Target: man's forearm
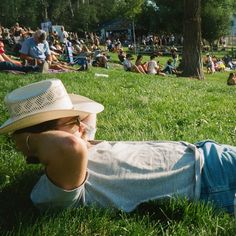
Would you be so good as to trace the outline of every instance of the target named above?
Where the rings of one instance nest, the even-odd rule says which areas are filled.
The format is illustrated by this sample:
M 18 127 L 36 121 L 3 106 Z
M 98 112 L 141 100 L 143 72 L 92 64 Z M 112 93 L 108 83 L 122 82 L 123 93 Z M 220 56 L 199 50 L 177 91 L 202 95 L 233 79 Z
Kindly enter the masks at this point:
M 27 61 L 31 64 L 33 64 L 35 62 L 35 58 L 34 58 L 30 56 L 25 54 L 21 54 L 20 57 L 22 60 L 26 60 Z

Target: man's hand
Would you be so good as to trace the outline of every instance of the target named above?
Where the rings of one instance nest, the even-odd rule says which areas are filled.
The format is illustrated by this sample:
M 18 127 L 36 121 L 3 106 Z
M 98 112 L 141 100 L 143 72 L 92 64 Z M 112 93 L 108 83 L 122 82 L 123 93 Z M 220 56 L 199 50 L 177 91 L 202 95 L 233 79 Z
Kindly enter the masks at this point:
M 81 120 L 80 124 L 80 128 L 79 131 L 81 134 L 81 138 L 87 141 L 87 140 L 91 140 L 95 139 L 96 127 L 96 114 L 90 114 L 82 120 Z

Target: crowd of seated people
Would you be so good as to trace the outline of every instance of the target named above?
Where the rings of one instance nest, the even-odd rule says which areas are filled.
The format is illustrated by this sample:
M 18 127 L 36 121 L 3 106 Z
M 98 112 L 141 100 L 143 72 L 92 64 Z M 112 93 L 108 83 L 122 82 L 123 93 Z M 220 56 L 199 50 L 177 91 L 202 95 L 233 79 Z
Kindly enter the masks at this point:
M 107 38 L 106 41 L 106 47 L 109 52 L 118 52 L 121 48 L 122 50 L 122 44 L 119 38 L 112 40 L 109 38 Z
M 24 65 L 18 60 L 16 60 L 9 55 L 8 55 L 5 53 L 4 44 L 1 40 L 0 43 L 0 71 L 16 71 L 25 73 L 30 72 L 45 72 L 44 69 L 45 71 L 44 65 Z
M 2 64 L 2 68 L 12 68 L 21 71 L 43 71 L 47 71 L 47 68 L 54 70 L 67 71 L 80 71 L 81 67 L 79 68 L 73 65 L 82 65 L 77 61 L 86 61 L 86 67 L 82 67 L 87 69 L 89 64 L 98 67 L 108 68 L 109 54 L 110 52 L 117 53 L 119 62 L 121 63 L 126 71 L 131 71 L 144 74 L 156 74 L 160 75 L 173 74 L 178 74 L 177 70 L 179 62 L 177 49 L 173 44 L 177 41 L 172 39 L 174 43 L 160 44 L 169 46 L 168 51 L 171 58 L 167 60 L 166 65 L 161 66 L 155 59 L 155 57 L 163 54 L 150 54 L 150 60 L 143 62 L 143 55 L 137 55 L 137 59 L 132 62 L 132 57 L 130 53 L 126 53 L 122 47 L 122 44 L 119 38 L 106 38 L 105 47 L 102 48 L 99 37 L 94 33 L 89 33 L 85 32 L 85 38 L 79 39 L 76 33 L 69 32 L 65 31 L 64 27 L 61 27 L 62 36 L 55 30 L 52 29 L 47 35 L 44 31 L 38 29 L 34 31 L 29 28 L 22 26 L 16 22 L 15 25 L 8 29 L 0 25 L 0 40 L 4 46 L 4 52 L 0 50 L 0 61 Z M 204 60 L 204 64 L 206 67 L 208 73 L 214 73 L 215 71 L 234 70 L 236 69 L 236 62 L 233 61 L 231 57 L 226 56 L 221 59 L 207 54 Z M 148 41 L 143 40 L 143 45 L 148 46 L 159 45 L 159 43 L 153 43 L 157 38 L 148 37 Z M 72 62 L 70 58 L 67 48 L 70 47 L 72 58 Z M 13 60 L 9 54 L 13 54 L 19 59 Z M 42 48 L 38 51 L 37 47 Z
M 228 55 L 225 55 L 222 59 L 225 65 L 225 66 L 231 70 L 236 70 L 236 61 L 234 61 L 232 57 Z
M 79 70 L 70 66 L 65 63 L 59 61 L 56 55 L 58 54 L 51 53 L 54 51 L 49 49 L 49 44 L 46 39 L 46 32 L 42 30 L 37 30 L 32 37 L 30 37 L 24 40 L 19 51 L 21 60 L 27 65 L 31 65 L 34 66 L 38 65 L 42 67 L 43 67 L 45 72 L 49 70 L 48 69 L 64 71 L 77 71 Z
M 73 63 L 70 61 L 67 48 L 70 45 L 66 42 L 71 42 L 70 46 L 72 53 L 72 57 L 83 58 L 86 63 L 86 67 L 83 68 L 88 69 L 88 64 L 92 64 L 96 58 L 96 66 L 108 68 L 107 62 L 109 58 L 101 51 L 100 57 L 94 57 L 94 52 L 99 49 L 100 43 L 99 37 L 93 33 L 86 33 L 85 40 L 79 39 L 76 33 L 73 33 L 65 31 L 64 27 L 61 27 L 61 36 L 56 30 L 52 30 L 48 33 L 38 29 L 34 31 L 29 28 L 24 27 L 17 23 L 9 29 L 2 26 L 0 26 L 0 40 L 5 47 L 5 50 L 10 54 L 18 58 L 18 60 L 13 62 L 8 54 L 8 60 L 6 54 L 1 55 L 1 62 L 7 60 L 7 67 L 8 69 L 10 63 L 15 65 L 11 67 L 14 70 L 22 71 L 22 68 L 16 68 L 15 66 L 24 67 L 24 72 L 34 70 L 35 72 L 37 67 L 44 67 L 44 71 L 50 70 L 71 71 L 79 71 L 82 67 L 76 68 L 78 60 Z M 3 68 L 6 68 L 5 64 Z M 27 70 L 25 68 L 27 65 Z M 33 69 L 29 68 L 33 67 Z
M 227 55 L 222 58 L 219 58 L 213 55 L 211 55 L 208 53 L 207 52 L 206 57 L 203 58 L 203 63 L 206 68 L 208 74 L 209 73 L 219 72 L 226 71 L 235 70 L 236 68 L 236 61 L 233 60 L 231 56 Z
M 123 54 L 123 51 L 122 51 L 118 53 L 118 57 L 123 66 L 124 70 L 127 71 L 135 72 L 143 74 L 159 75 L 162 76 L 176 74 L 177 76 L 181 72 L 177 70 L 178 66 L 177 62 L 174 64 L 172 59 L 171 58 L 167 60 L 166 64 L 162 69 L 162 67 L 159 62 L 160 61 L 156 61 L 156 55 L 154 54 L 151 55 L 149 61 L 145 62 L 143 62 L 143 55 L 139 54 L 138 54 L 134 64 L 132 61 L 134 59 L 131 54 L 126 54 L 128 55 Z M 121 52 L 124 57 L 120 57 Z
M 159 61 L 156 61 L 156 59 L 157 55 L 153 54 L 151 55 L 149 60 L 147 62 L 143 62 L 143 55 L 139 54 L 138 54 L 133 64 L 132 60 L 134 60 L 134 59 L 131 54 L 125 54 L 123 50 L 118 51 L 118 57 L 125 71 L 137 72 L 138 73 L 145 74 L 158 75 L 162 76 L 174 74 L 178 74 L 180 73 L 177 69 L 178 64 L 173 64 L 173 60 L 171 58 L 167 60 L 167 62 L 165 66 L 164 67 L 160 65 Z
M 127 54 L 125 59 L 123 63 L 124 70 L 130 72 L 135 72 L 143 74 L 147 74 L 146 73 L 142 66 L 140 65 L 136 66 L 138 65 L 133 64 L 131 60 L 133 59 L 132 55 L 131 54 Z

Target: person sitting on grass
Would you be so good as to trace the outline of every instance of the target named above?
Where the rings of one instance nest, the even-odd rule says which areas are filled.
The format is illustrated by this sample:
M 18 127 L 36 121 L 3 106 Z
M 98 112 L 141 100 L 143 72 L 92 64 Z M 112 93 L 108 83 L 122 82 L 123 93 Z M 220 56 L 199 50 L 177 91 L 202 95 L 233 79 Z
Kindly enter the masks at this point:
M 120 49 L 119 49 L 117 53 L 118 53 L 118 58 L 120 63 L 123 64 L 124 61 L 126 57 L 126 54 L 122 48 Z
M 173 59 L 173 65 L 176 69 L 178 65 L 179 56 L 178 55 L 178 49 L 176 47 L 172 47 L 170 51 L 172 59 Z
M 44 72 L 44 70 L 43 65 L 39 66 L 38 65 L 34 66 L 28 65 L 26 66 L 22 65 L 22 63 L 20 61 L 13 59 L 5 53 L 4 44 L 1 40 L 0 42 L 0 71 L 17 71 L 26 73 L 29 72 Z
M 53 55 L 51 53 L 48 42 L 46 40 L 46 32 L 42 30 L 39 30 L 35 32 L 34 36 L 27 39 L 23 42 L 22 47 L 20 51 L 20 58 L 24 61 L 26 65 L 39 65 L 39 66 L 44 68 L 44 73 L 47 73 L 49 69 L 55 70 L 66 71 L 64 72 L 71 71 L 78 71 L 82 70 L 80 68 L 75 69 L 71 66 L 62 63 Z
M 236 61 L 233 61 L 233 58 L 231 56 L 227 55 L 226 54 L 223 58 L 224 63 L 226 66 L 227 68 L 228 66 L 228 70 L 236 70 Z
M 25 64 L 34 65 L 38 65 L 45 64 L 45 70 L 47 66 L 47 70 L 52 61 L 51 53 L 48 42 L 46 40 L 46 32 L 42 30 L 37 30 L 34 34 L 34 36 L 26 39 L 22 44 L 22 46 L 20 50 L 20 57 L 24 62 Z
M 140 53 L 139 56 L 138 54 L 135 62 L 135 65 L 139 67 L 140 65 L 142 67 L 146 74 L 147 70 L 147 64 L 145 61 L 144 63 L 142 62 L 143 58 L 143 57 Z
M 131 61 L 133 59 L 131 54 L 127 54 L 125 59 L 123 63 L 124 70 L 127 71 L 135 72 L 139 73 L 146 74 L 146 73 L 142 67 L 142 66 L 139 65 L 139 66 L 134 65 Z
M 103 105 L 80 95 L 68 94 L 61 81 L 57 79 L 39 81 L 17 89 L 6 95 L 5 100 L 10 116 L 8 120 L 3 123 L 0 129 L 1 134 L 10 134 L 15 141 L 16 148 L 23 153 L 28 163 L 41 163 L 45 168 L 45 173 L 40 178 L 34 187 L 30 195 L 33 202 L 40 210 L 73 208 L 85 205 L 119 209 L 127 212 L 131 212 L 142 203 L 159 199 L 180 197 L 195 201 L 210 201 L 216 206 L 232 212 L 236 182 L 236 147 L 220 144 L 208 140 L 192 144 L 187 142 L 163 141 L 91 141 L 86 135 L 87 130 L 84 120 L 94 117 L 103 110 Z M 96 122 L 93 118 L 90 127 L 94 128 Z M 30 102 L 31 106 L 25 106 Z
M 148 61 L 147 66 L 147 74 L 161 75 L 163 76 L 167 75 L 163 72 L 161 72 L 161 69 L 159 64 L 155 61 L 155 57 L 156 57 L 155 55 L 151 55 L 150 57 L 150 61 Z
M 209 53 L 206 54 L 207 58 L 206 63 L 207 73 L 214 73 L 215 71 L 215 65 L 213 60 Z
M 226 66 L 225 65 L 222 59 L 218 58 L 215 64 L 215 70 L 219 72 L 225 71 Z
M 173 63 L 173 60 L 171 59 L 169 59 L 166 64 L 164 70 L 163 68 L 162 73 L 169 74 L 178 74 L 178 72 L 175 67 L 174 67 L 172 63 Z
M 96 55 L 95 59 L 92 63 L 93 66 L 96 67 L 100 67 L 109 69 L 108 68 L 108 58 L 105 53 L 100 53 Z

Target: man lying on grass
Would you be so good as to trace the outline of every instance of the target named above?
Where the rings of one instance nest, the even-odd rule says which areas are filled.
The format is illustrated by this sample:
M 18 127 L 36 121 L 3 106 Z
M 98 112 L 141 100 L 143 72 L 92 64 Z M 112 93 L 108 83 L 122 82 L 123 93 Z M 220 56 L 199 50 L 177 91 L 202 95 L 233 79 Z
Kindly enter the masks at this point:
M 103 141 L 90 141 L 86 134 L 88 126 L 95 128 L 95 115 L 103 110 L 102 105 L 85 97 L 77 95 L 68 94 L 61 81 L 56 79 L 45 80 L 19 88 L 6 95 L 5 102 L 11 117 L 0 127 L 0 133 L 10 133 L 16 142 L 16 147 L 25 155 L 28 162 L 40 163 L 45 166 L 45 172 L 34 187 L 31 193 L 31 198 L 34 204 L 41 210 L 50 209 L 61 209 L 71 207 L 78 207 L 82 205 L 95 205 L 103 207 L 116 208 L 129 212 L 133 210 L 140 204 L 152 200 L 171 197 L 186 197 L 191 200 L 212 201 L 217 207 L 224 208 L 230 212 L 233 212 L 233 202 L 236 189 L 236 148 L 231 146 L 218 144 L 212 141 L 205 141 L 195 144 L 185 142 L 151 141 L 119 141 L 115 142 Z

